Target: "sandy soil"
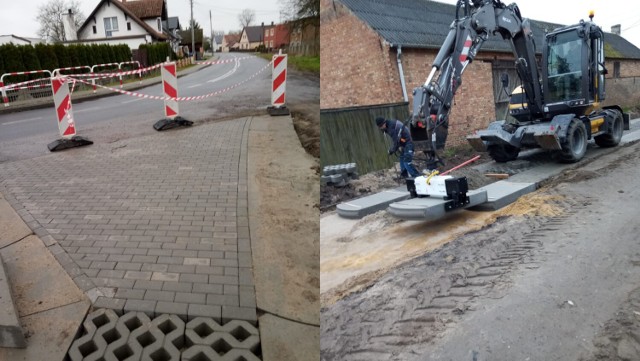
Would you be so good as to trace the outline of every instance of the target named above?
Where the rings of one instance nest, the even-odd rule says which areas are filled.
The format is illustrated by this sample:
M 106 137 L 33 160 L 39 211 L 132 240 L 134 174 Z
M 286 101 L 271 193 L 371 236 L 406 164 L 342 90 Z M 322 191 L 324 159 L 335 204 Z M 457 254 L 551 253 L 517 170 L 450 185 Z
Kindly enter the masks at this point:
M 637 201 L 640 196 L 636 181 L 640 175 L 640 161 L 636 155 L 640 145 L 626 147 L 567 173 L 544 188 L 497 212 L 491 213 L 476 228 L 470 227 L 465 234 L 446 241 L 421 255 L 374 276 L 366 275 L 347 281 L 360 286 L 355 294 L 334 289 L 322 294 L 321 329 L 321 360 L 330 360 L 550 360 L 637 360 L 640 353 L 640 290 L 640 253 L 637 249 Z M 410 225 L 393 224 L 371 233 L 369 237 Z M 351 225 L 355 242 L 363 242 L 359 228 Z M 370 222 L 372 231 L 377 229 L 380 219 Z
M 254 265 L 254 276 L 259 310 L 291 320 L 317 325 L 319 321 L 319 242 L 317 160 L 303 151 L 288 117 L 259 117 L 252 120 L 249 136 L 248 173 L 250 227 Z

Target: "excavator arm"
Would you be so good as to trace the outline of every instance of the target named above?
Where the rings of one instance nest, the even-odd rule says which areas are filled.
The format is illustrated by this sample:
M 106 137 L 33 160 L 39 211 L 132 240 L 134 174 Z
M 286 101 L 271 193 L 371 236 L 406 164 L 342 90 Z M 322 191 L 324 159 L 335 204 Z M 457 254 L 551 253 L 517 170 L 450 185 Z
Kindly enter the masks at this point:
M 499 0 L 458 0 L 456 8 L 456 18 L 451 25 L 450 30 L 433 63 L 430 74 L 423 85 L 413 90 L 413 114 L 411 124 L 412 135 L 415 141 L 427 140 L 426 154 L 428 166 L 434 169 L 439 161 L 436 151 L 444 148 L 448 132 L 449 115 L 456 92 L 462 84 L 462 75 L 466 68 L 474 59 L 489 35 L 500 34 L 504 40 L 509 41 L 516 59 L 516 69 L 522 83 L 531 115 L 539 117 L 543 115 L 543 100 L 539 72 L 535 56 L 535 45 L 528 19 L 523 19 L 516 4 L 506 5 Z M 431 140 L 434 133 L 436 137 L 435 146 Z

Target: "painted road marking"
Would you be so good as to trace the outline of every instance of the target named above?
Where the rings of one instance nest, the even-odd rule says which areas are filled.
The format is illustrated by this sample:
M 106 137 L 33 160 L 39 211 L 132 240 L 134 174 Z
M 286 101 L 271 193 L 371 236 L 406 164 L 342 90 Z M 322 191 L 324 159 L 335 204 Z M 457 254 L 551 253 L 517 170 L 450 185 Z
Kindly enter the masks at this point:
M 103 109 L 100 107 L 92 107 L 90 108 L 83 109 L 79 110 L 75 110 L 74 108 L 74 113 L 77 113 L 91 111 Z
M 42 119 L 42 117 L 37 117 L 33 118 L 23 119 L 20 120 L 12 121 L 4 123 L 1 124 L 5 125 L 9 125 L 22 123 L 37 120 Z
M 230 76 L 236 72 L 238 70 L 240 63 L 238 60 L 235 60 L 234 67 L 228 72 L 219 77 L 208 81 L 209 83 L 213 83 L 226 78 Z
M 197 85 L 193 85 L 188 87 L 187 88 L 191 89 L 189 88 L 193 88 L 198 87 L 203 85 L 205 84 L 195 84 Z
M 136 98 L 136 99 L 125 101 L 124 101 L 120 104 L 126 104 L 136 102 L 142 100 L 141 98 Z

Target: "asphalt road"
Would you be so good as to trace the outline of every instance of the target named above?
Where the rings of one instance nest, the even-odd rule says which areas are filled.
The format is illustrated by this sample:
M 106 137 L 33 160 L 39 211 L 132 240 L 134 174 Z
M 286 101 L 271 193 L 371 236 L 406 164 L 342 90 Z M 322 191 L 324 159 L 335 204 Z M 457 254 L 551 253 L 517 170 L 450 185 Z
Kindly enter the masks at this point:
M 216 64 L 180 78 L 178 82 L 179 88 L 179 96 L 195 96 L 207 94 L 234 87 L 224 92 L 201 101 L 180 102 L 180 115 L 190 120 L 199 121 L 252 112 L 266 108 L 270 103 L 270 87 L 271 73 L 266 60 L 251 55 L 223 53 L 219 54 L 220 60 L 251 57 L 250 58 L 223 64 Z M 115 95 L 73 105 L 74 116 L 79 135 L 85 136 L 94 141 L 110 141 L 153 133 L 152 124 L 164 117 L 162 101 L 145 99 L 124 95 Z M 58 138 L 54 109 L 52 107 L 9 114 L 0 115 L 0 162 L 27 158 L 47 154 L 46 144 Z M 137 90 L 137 93 L 161 96 L 161 84 Z M 246 80 L 246 82 L 236 87 L 233 86 Z M 261 70 L 260 75 L 250 78 Z

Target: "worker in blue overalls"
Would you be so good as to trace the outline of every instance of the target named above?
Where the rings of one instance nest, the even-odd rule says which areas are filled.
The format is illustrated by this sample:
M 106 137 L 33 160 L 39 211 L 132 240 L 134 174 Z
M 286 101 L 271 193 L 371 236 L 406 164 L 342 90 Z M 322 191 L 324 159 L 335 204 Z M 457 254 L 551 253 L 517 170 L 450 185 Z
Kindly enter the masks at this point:
M 399 159 L 401 171 L 401 176 L 405 178 L 410 177 L 414 178 L 420 175 L 412 163 L 413 158 L 414 148 L 409 129 L 404 124 L 398 120 L 386 120 L 382 117 L 377 117 L 375 120 L 379 129 L 387 134 L 391 138 L 393 143 L 388 151 L 389 155 L 393 154 L 397 151 L 400 151 Z

